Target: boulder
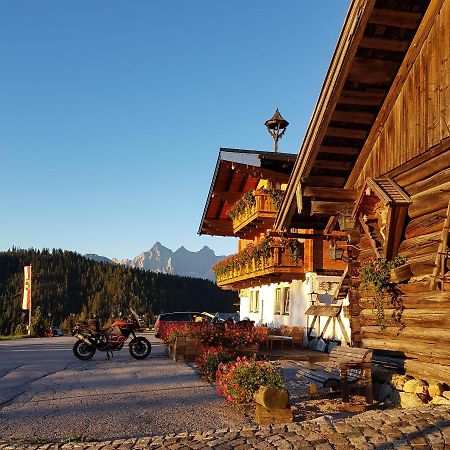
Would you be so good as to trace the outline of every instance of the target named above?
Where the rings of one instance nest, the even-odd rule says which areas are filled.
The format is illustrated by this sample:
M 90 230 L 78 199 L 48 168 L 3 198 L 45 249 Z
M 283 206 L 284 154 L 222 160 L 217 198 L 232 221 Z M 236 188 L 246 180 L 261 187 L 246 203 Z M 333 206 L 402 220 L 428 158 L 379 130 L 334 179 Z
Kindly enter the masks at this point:
M 450 405 L 450 399 L 446 398 L 442 396 L 436 396 L 431 400 L 431 404 L 440 405 Z
M 415 393 L 416 388 L 419 386 L 428 386 L 428 383 L 422 380 L 412 379 L 407 381 L 406 381 L 404 385 L 403 386 L 403 391 L 409 393 Z
M 419 382 L 415 388 L 414 392 L 417 394 L 419 394 L 424 395 L 428 397 L 429 395 L 428 389 L 428 385 L 426 382 L 420 381 Z
M 431 397 L 439 396 L 443 396 L 442 395 L 445 390 L 445 387 L 443 383 L 438 383 L 436 384 L 430 384 L 428 388 L 428 392 Z
M 391 386 L 397 390 L 403 390 L 403 387 L 406 382 L 414 378 L 408 375 L 393 374 L 389 382 L 390 382 Z
M 444 391 L 442 394 L 443 397 L 449 399 L 450 401 L 450 391 Z
M 400 406 L 403 408 L 413 408 L 422 407 L 425 403 L 419 396 L 414 393 L 404 392 L 399 392 L 400 400 Z
M 379 387 L 378 396 L 378 400 L 382 402 L 389 398 L 391 395 L 393 391 L 393 389 L 389 383 L 384 383 Z

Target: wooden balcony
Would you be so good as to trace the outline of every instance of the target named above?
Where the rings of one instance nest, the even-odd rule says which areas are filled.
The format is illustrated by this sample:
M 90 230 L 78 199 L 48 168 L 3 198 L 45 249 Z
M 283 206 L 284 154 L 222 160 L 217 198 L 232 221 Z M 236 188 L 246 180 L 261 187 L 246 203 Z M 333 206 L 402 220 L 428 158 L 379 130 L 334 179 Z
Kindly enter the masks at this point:
M 253 238 L 259 232 L 272 228 L 276 217 L 277 211 L 272 196 L 266 194 L 260 191 L 254 191 L 255 204 L 243 211 L 232 220 L 234 234 L 239 237 L 249 239 Z
M 287 247 L 271 244 L 267 252 L 266 256 L 252 257 L 248 256 L 248 249 L 243 250 L 237 254 L 233 255 L 222 261 L 212 268 L 216 271 L 216 280 L 219 287 L 226 289 L 241 289 L 265 284 L 276 283 L 284 281 L 290 281 L 304 278 L 303 251 L 303 244 L 297 243 L 299 251 L 297 261 L 291 256 L 291 252 Z M 243 257 L 243 252 L 247 252 L 247 256 Z

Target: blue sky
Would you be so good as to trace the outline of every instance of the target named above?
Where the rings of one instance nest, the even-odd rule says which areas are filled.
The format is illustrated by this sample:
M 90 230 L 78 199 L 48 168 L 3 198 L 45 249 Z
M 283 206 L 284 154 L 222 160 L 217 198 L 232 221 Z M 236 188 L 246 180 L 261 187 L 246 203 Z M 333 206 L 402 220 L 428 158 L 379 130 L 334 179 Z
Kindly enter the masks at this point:
M 193 251 L 207 244 L 219 254 L 235 252 L 238 243 L 233 238 L 198 237 L 197 232 L 216 160 L 219 147 L 271 150 L 274 144 L 263 125 L 277 107 L 290 123 L 278 151 L 297 153 L 328 67 L 349 4 L 349 0 L 288 0 L 283 2 L 264 0 L 135 0 L 131 1 L 97 0 L 0 0 L 0 251 L 12 247 L 59 248 L 119 257 L 131 257 L 151 247 L 157 240 L 174 250 L 182 245 Z

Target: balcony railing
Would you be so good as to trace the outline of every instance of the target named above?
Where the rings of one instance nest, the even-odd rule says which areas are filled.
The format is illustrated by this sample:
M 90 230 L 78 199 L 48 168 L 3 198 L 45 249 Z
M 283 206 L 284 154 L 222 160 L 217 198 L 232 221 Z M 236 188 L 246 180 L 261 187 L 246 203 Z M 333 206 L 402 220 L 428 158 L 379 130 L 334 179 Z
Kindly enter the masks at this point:
M 256 247 L 252 245 L 244 249 L 240 252 L 221 261 L 213 267 L 216 274 L 216 279 L 218 286 L 229 289 L 239 289 L 264 284 L 300 279 L 304 276 L 303 255 L 303 244 L 297 241 L 284 239 L 276 241 L 270 240 L 270 242 L 266 241 Z
M 233 232 L 238 236 L 246 235 L 248 239 L 250 231 L 258 229 L 260 224 L 264 221 L 264 228 L 271 228 L 275 220 L 277 212 L 277 208 L 275 205 L 273 197 L 267 194 L 263 191 L 253 191 L 254 205 L 249 205 L 232 218 L 233 228 Z

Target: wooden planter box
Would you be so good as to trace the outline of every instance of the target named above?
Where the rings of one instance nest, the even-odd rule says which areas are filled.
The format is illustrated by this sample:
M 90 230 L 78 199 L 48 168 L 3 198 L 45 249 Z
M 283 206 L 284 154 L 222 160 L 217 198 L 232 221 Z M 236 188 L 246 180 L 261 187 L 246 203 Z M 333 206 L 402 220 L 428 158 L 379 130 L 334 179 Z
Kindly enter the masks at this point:
M 174 361 L 183 361 L 187 360 L 191 361 L 194 360 L 199 353 L 201 347 L 201 343 L 199 339 L 190 337 L 177 337 L 175 343 L 171 345 L 169 345 L 168 350 L 169 354 Z
M 410 268 L 410 264 L 405 264 L 403 265 L 398 267 L 391 270 L 390 273 L 390 280 L 395 283 L 399 283 L 404 282 L 410 279 L 413 275 Z

